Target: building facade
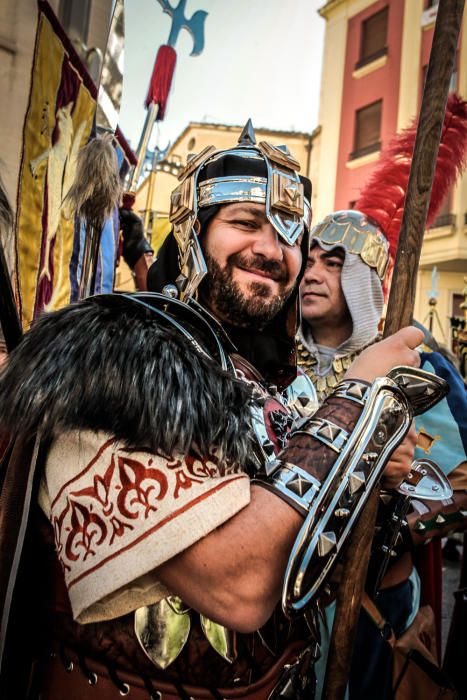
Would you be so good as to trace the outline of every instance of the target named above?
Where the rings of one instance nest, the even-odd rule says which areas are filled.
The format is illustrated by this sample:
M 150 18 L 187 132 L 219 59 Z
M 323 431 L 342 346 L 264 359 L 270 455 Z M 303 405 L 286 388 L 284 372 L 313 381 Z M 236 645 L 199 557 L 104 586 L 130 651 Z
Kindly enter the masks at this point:
M 434 0 L 330 0 L 319 10 L 326 23 L 319 122 L 321 126 L 319 150 L 324 156 L 317 165 L 316 214 L 319 219 L 333 210 L 351 208 L 379 158 L 380 153 L 395 133 L 408 126 L 419 111 L 425 74 L 429 59 L 438 5 Z M 429 321 L 429 300 L 432 289 L 432 269 L 437 268 L 437 303 L 433 320 L 433 332 L 438 341 L 450 345 L 450 316 L 461 315 L 459 311 L 467 266 L 467 173 L 449 194 L 435 223 L 425 234 L 418 278 L 415 317 L 421 321 Z M 464 14 L 455 67 L 450 88 L 467 98 L 467 13 Z

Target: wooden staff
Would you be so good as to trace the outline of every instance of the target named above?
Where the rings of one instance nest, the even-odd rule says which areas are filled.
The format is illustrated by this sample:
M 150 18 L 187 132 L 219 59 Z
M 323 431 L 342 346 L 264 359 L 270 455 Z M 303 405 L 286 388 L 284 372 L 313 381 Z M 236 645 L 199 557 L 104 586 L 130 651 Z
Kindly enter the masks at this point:
M 384 334 L 385 337 L 411 323 L 415 298 L 417 273 L 437 156 L 464 5 L 464 0 L 440 0 L 416 137 L 395 264 Z M 335 619 L 329 653 L 323 697 L 327 700 L 341 700 L 344 696 L 349 675 L 358 620 L 378 508 L 379 492 L 378 487 L 372 494 L 354 530 L 345 556 L 342 580 L 338 593 Z

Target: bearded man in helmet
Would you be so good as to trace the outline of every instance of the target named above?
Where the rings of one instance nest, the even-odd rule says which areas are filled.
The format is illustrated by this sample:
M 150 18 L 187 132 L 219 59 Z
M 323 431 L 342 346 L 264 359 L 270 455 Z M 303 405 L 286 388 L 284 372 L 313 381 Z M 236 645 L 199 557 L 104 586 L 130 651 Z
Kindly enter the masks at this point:
M 36 525 L 24 538 L 24 560 L 31 547 L 50 572 L 43 643 L 30 651 L 35 658 L 33 686 L 42 698 L 254 698 L 313 697 L 313 662 L 317 652 L 318 603 L 324 581 L 345 546 L 354 516 L 383 472 L 392 484 L 409 472 L 398 464 L 397 449 L 408 432 L 414 409 L 400 379 L 404 369 L 386 376 L 397 365 L 409 366 L 411 387 L 418 397 L 440 393 L 440 384 L 416 370 L 421 332 L 410 326 L 373 348 L 367 349 L 317 412 L 312 385 L 296 372 L 298 287 L 308 256 L 311 182 L 298 176 L 298 164 L 286 149 L 256 142 L 249 123 L 235 148 L 218 151 L 210 147 L 189 161 L 170 200 L 173 228 L 149 274 L 148 293 L 95 296 L 39 319 L 12 356 L 0 382 L 1 418 L 17 442 L 10 459 L 11 470 L 24 447 L 32 447 L 39 492 L 33 492 L 29 522 Z M 6 686 L 20 696 L 24 621 L 35 604 L 26 562 L 19 572 L 5 651 Z M 352 455 L 357 446 L 370 456 L 363 467 L 368 488 L 357 482 Z M 382 427 L 390 432 L 384 446 L 374 441 Z M 333 492 L 346 506 L 337 510 L 330 499 Z M 22 605 L 14 605 L 24 589 L 30 593 Z

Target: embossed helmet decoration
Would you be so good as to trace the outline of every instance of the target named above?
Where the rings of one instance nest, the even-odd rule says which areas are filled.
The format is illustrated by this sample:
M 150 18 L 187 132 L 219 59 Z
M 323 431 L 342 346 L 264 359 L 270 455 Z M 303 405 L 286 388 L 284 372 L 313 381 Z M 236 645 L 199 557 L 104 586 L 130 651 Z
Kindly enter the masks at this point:
M 300 164 L 293 157 L 286 146 L 275 146 L 263 141 L 257 144 L 251 120 L 248 121 L 235 148 L 217 151 L 212 145 L 191 158 L 179 176 L 181 183 L 172 193 L 169 216 L 179 251 L 180 274 L 175 281 L 180 298 L 193 296 L 207 270 L 196 229 L 199 210 L 214 205 L 221 205 L 244 201 L 264 204 L 267 218 L 282 240 L 289 245 L 294 245 L 304 231 L 308 231 L 311 223 L 311 181 L 298 175 Z
M 338 246 L 344 248 L 347 253 L 360 256 L 364 263 L 375 270 L 379 278 L 383 281 L 389 261 L 389 245 L 381 229 L 377 223 L 365 214 L 359 211 L 351 210 L 343 210 L 331 213 L 315 226 L 311 232 L 311 239 L 331 247 Z

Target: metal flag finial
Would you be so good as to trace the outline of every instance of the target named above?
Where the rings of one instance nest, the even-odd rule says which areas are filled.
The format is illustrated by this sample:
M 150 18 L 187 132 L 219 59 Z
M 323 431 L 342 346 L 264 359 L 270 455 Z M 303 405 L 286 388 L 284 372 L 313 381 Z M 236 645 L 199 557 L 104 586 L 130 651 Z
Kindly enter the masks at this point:
M 238 145 L 243 146 L 251 146 L 256 144 L 256 139 L 252 122 L 250 117 L 244 127 L 241 133 L 238 141 Z
M 181 29 L 184 28 L 189 32 L 193 40 L 193 49 L 190 55 L 195 56 L 200 55 L 204 48 L 204 24 L 208 13 L 203 10 L 197 10 L 189 20 L 185 15 L 186 0 L 180 0 L 177 6 L 173 7 L 168 0 L 158 0 L 164 12 L 172 18 L 172 23 L 169 38 L 167 42 L 168 45 L 174 47 Z

